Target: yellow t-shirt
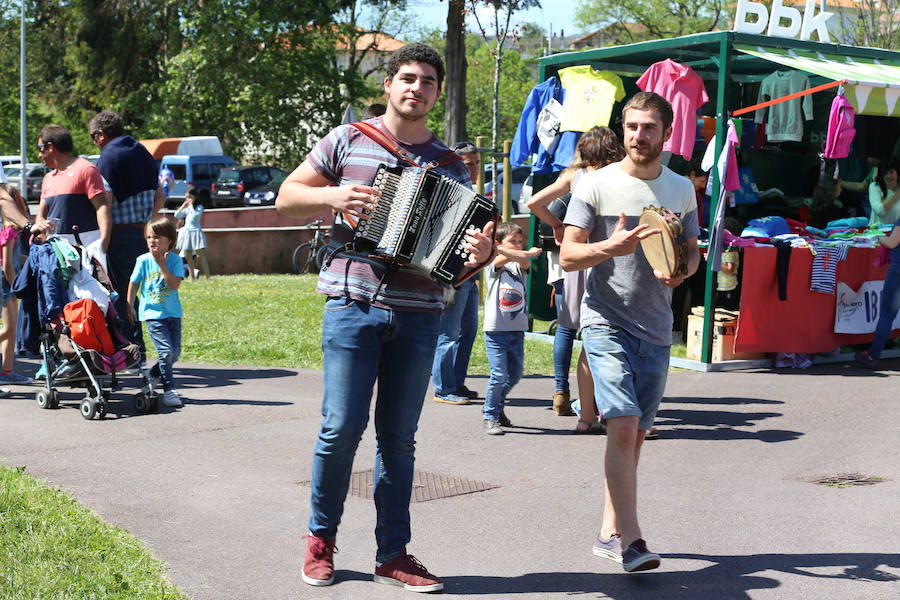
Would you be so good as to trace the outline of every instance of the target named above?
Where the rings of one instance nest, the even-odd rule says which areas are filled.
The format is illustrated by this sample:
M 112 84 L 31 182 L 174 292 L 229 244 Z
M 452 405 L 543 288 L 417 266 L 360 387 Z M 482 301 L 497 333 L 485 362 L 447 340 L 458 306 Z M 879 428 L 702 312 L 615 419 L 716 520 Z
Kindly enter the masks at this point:
M 586 131 L 595 126 L 608 126 L 614 102 L 624 99 L 625 93 L 621 78 L 611 71 L 596 71 L 589 64 L 565 68 L 559 71 L 560 82 L 565 90 L 564 108 L 561 126 L 561 131 Z

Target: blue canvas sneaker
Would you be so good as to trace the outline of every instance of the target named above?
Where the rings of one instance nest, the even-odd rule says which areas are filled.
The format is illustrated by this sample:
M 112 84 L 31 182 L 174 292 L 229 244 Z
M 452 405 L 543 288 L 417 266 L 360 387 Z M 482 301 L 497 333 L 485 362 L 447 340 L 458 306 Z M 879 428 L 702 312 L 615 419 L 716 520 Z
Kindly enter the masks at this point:
M 609 539 L 605 539 L 599 535 L 594 544 L 592 549 L 594 555 L 609 559 L 619 563 L 623 563 L 621 541 L 619 533 L 613 533 Z
M 644 540 L 640 538 L 630 544 L 627 549 L 623 552 L 622 557 L 623 568 L 627 572 L 645 571 L 656 568 L 660 565 L 661 559 L 660 555 L 649 551 Z

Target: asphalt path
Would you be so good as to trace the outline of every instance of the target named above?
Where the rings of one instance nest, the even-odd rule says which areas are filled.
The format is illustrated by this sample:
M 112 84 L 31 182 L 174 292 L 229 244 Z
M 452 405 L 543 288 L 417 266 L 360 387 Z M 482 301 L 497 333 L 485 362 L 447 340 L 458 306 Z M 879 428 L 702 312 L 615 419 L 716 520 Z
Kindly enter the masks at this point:
M 408 550 L 445 581 L 446 595 L 475 598 L 550 599 L 570 598 L 881 599 L 900 597 L 900 521 L 897 517 L 899 468 L 897 405 L 900 361 L 887 361 L 888 370 L 875 375 L 850 364 L 821 365 L 811 369 L 671 374 L 657 423 L 663 436 L 644 445 L 639 474 L 639 512 L 645 539 L 664 558 L 659 570 L 625 575 L 618 564 L 591 555 L 602 509 L 604 436 L 572 436 L 575 417 L 558 417 L 549 409 L 553 378 L 527 376 L 513 391 L 506 413 L 516 426 L 501 438 L 484 435 L 480 422 L 481 400 L 467 406 L 448 406 L 426 399 L 417 437 L 417 471 L 478 482 L 490 489 L 411 504 L 413 539 Z M 33 398 L 34 388 L 20 387 L 0 402 L 0 463 L 18 467 L 71 493 L 107 521 L 141 538 L 168 565 L 170 578 L 194 600 L 321 598 L 374 599 L 411 597 L 412 592 L 373 583 L 375 510 L 371 500 L 349 497 L 337 541 L 336 584 L 326 588 L 307 587 L 298 575 L 304 552 L 312 452 L 320 418 L 322 375 L 317 371 L 179 364 L 175 372 L 187 401 L 181 409 L 140 416 L 131 408 L 132 382 L 114 394 L 106 420 L 83 421 L 78 411 L 79 392 L 64 390 L 59 410 L 40 410 Z M 850 473 L 882 478 L 879 484 L 838 487 L 809 483 L 810 479 Z M 357 453 L 356 472 L 373 468 L 374 439 L 371 423 Z M 469 385 L 483 393 L 486 379 L 473 376 Z

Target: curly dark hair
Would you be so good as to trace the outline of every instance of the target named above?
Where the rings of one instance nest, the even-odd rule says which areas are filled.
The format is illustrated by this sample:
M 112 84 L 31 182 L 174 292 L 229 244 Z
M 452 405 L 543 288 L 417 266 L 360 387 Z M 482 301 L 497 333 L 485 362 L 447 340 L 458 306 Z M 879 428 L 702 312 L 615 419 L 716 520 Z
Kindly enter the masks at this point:
M 443 60 L 440 54 L 428 45 L 421 43 L 414 43 L 405 46 L 394 52 L 386 68 L 386 74 L 389 79 L 393 80 L 394 76 L 398 73 L 401 66 L 415 62 L 429 64 L 434 68 L 437 74 L 438 84 L 438 88 L 442 87 L 445 71 Z
M 604 126 L 596 126 L 584 133 L 577 143 L 576 150 L 579 160 L 571 166 L 577 169 L 591 167 L 600 168 L 623 159 L 625 155 L 624 147 L 612 129 Z

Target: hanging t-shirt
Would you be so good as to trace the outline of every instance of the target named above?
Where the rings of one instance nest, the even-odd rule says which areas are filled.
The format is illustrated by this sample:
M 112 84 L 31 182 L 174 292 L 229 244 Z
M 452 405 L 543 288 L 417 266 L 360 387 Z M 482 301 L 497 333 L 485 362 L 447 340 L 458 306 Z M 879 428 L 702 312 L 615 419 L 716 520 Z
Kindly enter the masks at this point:
M 766 126 L 766 137 L 769 142 L 801 141 L 803 136 L 803 120 L 813 120 L 812 94 L 807 95 L 757 110 L 754 119 L 756 123 L 766 122 L 766 112 L 768 108 L 768 120 Z M 807 74 L 800 71 L 779 70 L 772 73 L 763 80 L 760 87 L 758 102 L 776 99 L 811 88 Z
M 620 77 L 609 71 L 597 71 L 589 65 L 580 65 L 559 70 L 559 77 L 565 91 L 564 110 L 561 127 L 561 131 L 586 131 L 595 126 L 608 126 L 610 120 L 613 104 L 623 99 L 625 95 L 624 87 Z
M 710 101 L 701 77 L 688 66 L 682 65 L 670 59 L 665 59 L 650 66 L 636 82 L 640 90 L 656 92 L 672 104 L 674 116 L 671 136 L 664 144 L 663 149 L 680 155 L 689 161 L 692 157 L 696 134 L 697 108 Z

